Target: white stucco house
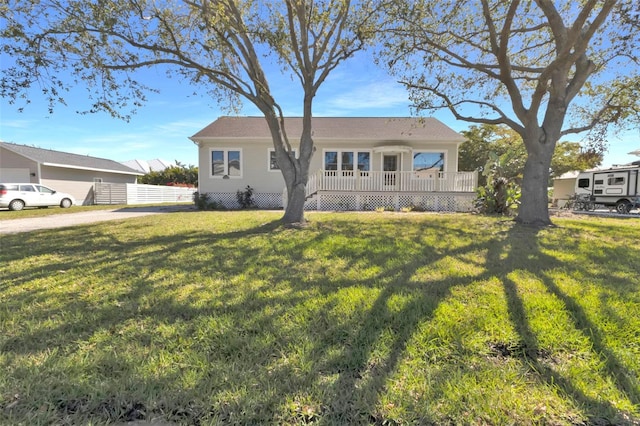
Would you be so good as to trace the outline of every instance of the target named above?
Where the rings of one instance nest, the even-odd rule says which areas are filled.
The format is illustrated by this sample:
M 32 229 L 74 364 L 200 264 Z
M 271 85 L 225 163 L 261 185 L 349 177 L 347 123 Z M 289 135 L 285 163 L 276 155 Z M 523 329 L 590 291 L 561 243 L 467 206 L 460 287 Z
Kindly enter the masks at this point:
M 311 162 L 305 209 L 324 210 L 372 210 L 382 207 L 387 208 L 418 207 L 425 210 L 452 211 L 471 210 L 477 184 L 477 172 L 462 172 L 458 170 L 458 148 L 465 138 L 435 118 L 400 118 L 366 117 L 340 118 L 318 117 L 313 119 L 313 136 L 316 150 Z M 254 190 L 254 200 L 260 208 L 282 208 L 286 201 L 284 180 L 275 160 L 273 144 L 267 124 L 263 117 L 220 117 L 190 138 L 199 148 L 199 192 L 209 194 L 210 198 L 230 208 L 238 207 L 235 194 L 249 186 Z M 294 148 L 298 144 L 302 128 L 302 118 L 285 118 L 285 127 Z

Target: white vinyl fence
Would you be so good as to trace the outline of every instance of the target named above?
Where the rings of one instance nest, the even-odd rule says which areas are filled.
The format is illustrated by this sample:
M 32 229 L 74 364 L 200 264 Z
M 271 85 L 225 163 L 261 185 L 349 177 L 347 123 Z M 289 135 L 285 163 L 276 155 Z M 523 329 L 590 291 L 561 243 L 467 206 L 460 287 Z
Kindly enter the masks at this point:
M 124 204 L 128 205 L 164 203 L 189 202 L 193 202 L 193 195 L 196 190 L 195 188 L 134 184 L 96 183 L 94 185 L 95 204 Z

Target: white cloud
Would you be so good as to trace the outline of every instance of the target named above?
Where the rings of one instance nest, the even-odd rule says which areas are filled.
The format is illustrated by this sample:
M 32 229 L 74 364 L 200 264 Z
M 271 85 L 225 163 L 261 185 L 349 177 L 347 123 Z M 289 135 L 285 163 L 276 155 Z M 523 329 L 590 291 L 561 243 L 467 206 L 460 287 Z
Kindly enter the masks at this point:
M 381 80 L 368 83 L 364 85 L 357 85 L 353 89 L 342 92 L 336 95 L 333 89 L 334 95 L 325 96 L 327 100 L 323 102 L 318 102 L 317 112 L 323 115 L 348 115 L 370 110 L 385 110 L 389 112 L 385 115 L 397 115 L 391 113 L 400 109 L 408 111 L 409 102 L 407 93 L 402 86 L 390 80 Z

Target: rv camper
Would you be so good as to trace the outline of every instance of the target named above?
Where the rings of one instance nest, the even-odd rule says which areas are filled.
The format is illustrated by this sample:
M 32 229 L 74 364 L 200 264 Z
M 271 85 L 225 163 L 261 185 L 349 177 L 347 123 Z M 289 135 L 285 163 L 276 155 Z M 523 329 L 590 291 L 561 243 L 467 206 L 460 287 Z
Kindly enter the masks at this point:
M 618 167 L 604 170 L 590 171 L 580 173 L 577 178 L 575 192 L 577 197 L 587 197 L 596 204 L 603 205 L 610 208 L 614 207 L 618 213 L 627 213 L 635 207 L 640 207 L 640 165 L 635 165 Z

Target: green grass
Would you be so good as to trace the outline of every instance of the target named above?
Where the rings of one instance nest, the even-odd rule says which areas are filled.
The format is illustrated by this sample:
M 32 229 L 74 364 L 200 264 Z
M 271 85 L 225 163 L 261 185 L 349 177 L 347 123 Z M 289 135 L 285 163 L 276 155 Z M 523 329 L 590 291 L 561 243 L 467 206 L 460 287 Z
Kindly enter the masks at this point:
M 281 212 L 200 212 L 194 211 L 31 233 L 2 236 L 0 262 L 0 424 L 104 424 L 157 418 L 179 424 L 567 424 L 640 424 L 640 223 L 636 220 L 557 218 L 557 227 L 540 230 L 519 227 L 503 219 L 463 215 L 377 213 L 311 214 L 308 228 L 288 229 L 276 225 Z

